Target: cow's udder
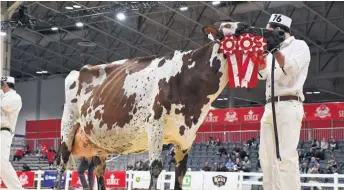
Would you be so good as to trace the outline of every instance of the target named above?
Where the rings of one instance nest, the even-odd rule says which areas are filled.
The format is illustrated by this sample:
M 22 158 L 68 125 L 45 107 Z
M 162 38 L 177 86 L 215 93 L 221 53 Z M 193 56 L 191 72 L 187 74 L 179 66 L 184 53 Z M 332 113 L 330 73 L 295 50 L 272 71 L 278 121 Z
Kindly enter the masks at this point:
M 89 157 L 105 155 L 107 154 L 106 152 L 100 149 L 96 146 L 89 140 L 85 133 L 80 130 L 80 128 L 78 128 L 76 132 L 76 133 L 73 146 L 72 153 L 73 156 L 82 157 Z

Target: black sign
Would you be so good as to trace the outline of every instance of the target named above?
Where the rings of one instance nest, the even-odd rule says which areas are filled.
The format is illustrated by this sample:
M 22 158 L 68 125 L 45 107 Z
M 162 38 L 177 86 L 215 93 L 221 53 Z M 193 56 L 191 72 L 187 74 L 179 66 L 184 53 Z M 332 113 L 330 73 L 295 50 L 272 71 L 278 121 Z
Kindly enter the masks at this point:
M 227 181 L 227 177 L 220 175 L 216 175 L 218 176 L 214 176 L 213 179 L 212 177 L 214 185 L 220 187 L 225 185 Z

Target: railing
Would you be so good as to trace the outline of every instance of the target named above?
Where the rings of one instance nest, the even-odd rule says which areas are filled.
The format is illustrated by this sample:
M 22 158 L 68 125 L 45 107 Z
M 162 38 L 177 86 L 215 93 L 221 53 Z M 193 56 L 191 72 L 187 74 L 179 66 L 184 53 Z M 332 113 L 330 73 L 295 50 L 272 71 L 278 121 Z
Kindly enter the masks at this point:
M 233 131 L 211 132 L 201 132 L 197 133 L 197 136 L 195 141 L 198 143 L 203 143 L 207 142 L 209 137 L 212 137 L 214 140 L 219 139 L 223 142 L 245 142 L 250 139 L 255 138 L 256 140 L 259 136 L 260 131 L 258 130 L 248 130 L 244 131 Z M 332 137 L 337 140 L 343 140 L 344 138 L 344 128 L 311 128 L 309 129 L 301 129 L 300 136 L 300 140 L 304 141 L 307 140 L 316 139 L 320 141 L 324 138 L 328 140 Z
M 187 172 L 184 178 L 183 185 L 183 189 L 190 190 L 207 190 L 214 189 L 220 187 L 227 189 L 236 190 L 244 190 L 251 187 L 252 185 L 256 185 L 261 186 L 262 182 L 257 179 L 263 176 L 263 173 L 229 172 L 206 172 L 200 171 L 198 172 Z M 306 187 L 329 187 L 338 190 L 344 188 L 344 184 L 339 182 L 339 179 L 344 179 L 344 175 L 335 173 L 333 174 L 301 174 L 301 178 L 307 177 L 308 178 L 332 178 L 334 183 L 321 183 L 314 181 L 306 183 L 301 183 L 301 186 Z M 150 179 L 150 175 L 149 171 L 144 172 L 142 171 L 126 171 L 126 185 L 123 189 L 131 190 L 134 188 L 138 188 L 138 182 L 142 182 L 139 188 L 142 189 L 148 189 L 147 185 L 149 184 Z M 163 170 L 158 179 L 157 185 L 159 190 L 173 189 L 174 185 L 175 173 L 173 172 L 167 172 Z M 43 177 L 44 171 L 35 171 L 35 177 L 34 179 L 37 183 L 36 189 L 39 190 L 43 189 L 41 183 L 44 179 Z M 71 180 L 71 175 L 72 171 L 67 170 L 66 181 L 64 189 L 67 190 L 69 189 Z M 213 177 L 222 178 L 227 178 L 221 183 L 217 183 L 213 181 Z M 252 177 L 248 180 L 244 180 L 245 176 Z M 147 178 L 142 176 L 149 176 Z M 137 180 L 140 175 L 139 179 L 142 180 Z M 95 180 L 95 185 L 97 185 Z
M 256 140 L 259 136 L 260 130 L 246 130 L 244 131 L 232 131 L 210 132 L 199 132 L 197 133 L 195 142 L 199 143 L 203 143 L 207 142 L 209 137 L 212 137 L 215 141 L 218 137 L 222 142 L 245 142 L 250 139 L 255 138 Z M 344 140 L 344 128 L 311 128 L 307 129 L 301 129 L 300 136 L 300 140 L 304 141 L 307 140 L 316 139 L 320 141 L 324 138 L 329 139 L 332 137 L 337 140 Z M 31 146 L 29 147 L 36 147 L 33 149 L 39 149 L 40 142 L 48 142 L 48 148 L 53 147 L 57 151 L 60 144 L 60 138 L 46 138 L 44 139 L 29 139 L 25 141 Z

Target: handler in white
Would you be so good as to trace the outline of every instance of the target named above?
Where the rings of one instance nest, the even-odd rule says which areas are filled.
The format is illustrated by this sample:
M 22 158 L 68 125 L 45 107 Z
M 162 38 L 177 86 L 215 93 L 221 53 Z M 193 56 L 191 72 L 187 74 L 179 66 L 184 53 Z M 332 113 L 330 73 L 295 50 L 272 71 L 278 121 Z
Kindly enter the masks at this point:
M 11 189 L 15 190 L 19 189 L 23 189 L 21 184 L 13 167 L 9 160 L 10 153 L 10 149 L 13 137 L 13 133 L 14 133 L 18 115 L 22 107 L 22 103 L 20 95 L 18 95 L 14 89 L 15 78 L 11 77 L 7 76 L 8 77 L 1 77 L 1 90 L 5 93 L 1 95 L 1 100 L 0 105 L 1 109 L 0 128 L 0 136 L 1 140 L 0 149 L 1 162 L 0 169 L 0 175 L 2 182 L 6 184 L 7 189 Z
M 260 145 L 259 155 L 262 169 L 264 174 L 263 181 L 264 190 L 301 190 L 298 155 L 297 148 L 299 140 L 301 125 L 304 113 L 302 101 L 304 101 L 303 86 L 307 76 L 310 59 L 310 51 L 308 46 L 305 41 L 299 40 L 290 35 L 291 18 L 280 14 L 273 14 L 270 19 L 266 29 L 280 29 L 286 31 L 286 39 L 282 44 L 280 48 L 267 56 L 267 64 L 259 69 L 259 73 L 258 78 L 262 80 L 266 80 L 266 98 L 267 102 L 263 116 L 261 120 Z M 278 131 L 279 145 L 281 161 L 277 159 L 273 123 L 271 101 L 271 66 L 273 57 L 276 59 L 275 76 L 275 100 L 276 116 Z

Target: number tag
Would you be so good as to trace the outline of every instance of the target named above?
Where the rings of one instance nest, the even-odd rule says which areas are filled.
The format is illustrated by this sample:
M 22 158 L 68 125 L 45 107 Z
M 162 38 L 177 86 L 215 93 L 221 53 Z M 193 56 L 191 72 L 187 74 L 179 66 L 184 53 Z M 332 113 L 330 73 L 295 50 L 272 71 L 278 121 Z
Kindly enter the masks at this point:
M 273 21 L 281 22 L 282 21 L 281 16 L 282 15 L 274 15 L 274 17 Z

